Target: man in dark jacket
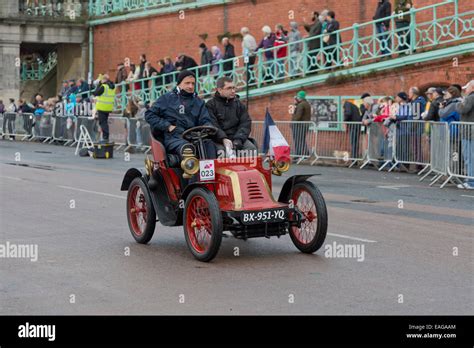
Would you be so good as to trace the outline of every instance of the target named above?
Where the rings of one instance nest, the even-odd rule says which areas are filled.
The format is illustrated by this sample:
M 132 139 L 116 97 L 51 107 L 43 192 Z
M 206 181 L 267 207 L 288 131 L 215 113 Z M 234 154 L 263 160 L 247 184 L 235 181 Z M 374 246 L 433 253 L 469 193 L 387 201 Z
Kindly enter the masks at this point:
M 351 145 L 351 158 L 359 158 L 360 139 L 361 129 L 361 119 L 362 121 L 361 111 L 355 104 L 349 101 L 346 101 L 343 106 L 344 110 L 344 122 L 358 122 L 356 123 L 351 123 L 347 124 L 347 129 L 349 133 Z M 364 114 L 366 110 L 364 103 L 364 109 Z
M 339 33 L 337 32 L 340 28 L 339 22 L 335 19 L 336 15 L 334 11 L 329 11 L 327 17 L 328 25 L 325 33 L 329 35 L 329 41 L 325 44 L 328 48 L 325 50 L 329 53 L 327 57 L 326 67 L 332 67 L 333 63 L 337 65 L 339 61 L 339 50 L 337 46 L 338 42 L 340 42 Z
M 461 115 L 461 122 L 467 122 L 462 125 L 461 131 L 462 145 L 462 152 L 466 169 L 466 174 L 468 178 L 464 184 L 462 185 L 464 189 L 474 189 L 474 125 L 473 127 L 474 119 L 474 79 L 462 88 L 465 92 L 465 96 L 462 102 L 457 104 L 457 110 Z M 462 188 L 459 185 L 458 188 Z
M 395 0 L 395 12 L 396 16 L 395 21 L 397 31 L 396 34 L 399 38 L 398 40 L 399 42 L 398 51 L 405 51 L 410 49 L 411 39 L 410 31 L 408 28 L 410 25 L 411 17 L 409 12 L 413 6 L 412 0 Z M 406 54 L 406 52 L 402 52 L 402 54 Z
M 312 23 L 308 24 L 304 23 L 304 27 L 308 33 L 308 37 L 315 37 L 307 42 L 308 60 L 308 71 L 313 71 L 316 67 L 316 62 L 317 64 L 316 58 L 319 53 L 321 46 L 321 38 L 317 36 L 322 34 L 322 24 L 319 18 L 319 12 L 313 12 L 312 19 Z
M 188 70 L 197 66 L 199 66 L 198 65 L 194 59 L 190 57 L 183 54 L 181 54 L 178 58 L 175 64 L 176 70 L 179 71 Z
M 295 155 L 303 157 L 307 156 L 311 156 L 311 154 L 307 147 L 306 138 L 310 123 L 306 123 L 311 121 L 311 106 L 306 99 L 306 92 L 300 90 L 295 97 L 295 103 L 296 101 L 294 112 L 292 117 L 292 121 L 298 122 L 291 124 L 293 139 Z
M 210 64 L 212 63 L 213 58 L 212 54 L 204 43 L 200 43 L 199 47 L 201 51 L 201 66 L 204 66 L 200 69 L 200 73 L 203 77 L 205 75 L 209 75 L 211 68 Z
M 384 21 L 380 21 L 376 23 L 376 31 L 380 41 L 381 47 L 381 52 L 384 56 L 390 53 L 388 48 L 392 46 L 390 40 L 387 40 L 388 36 L 387 32 L 388 32 L 390 25 L 390 20 L 386 20 Z M 377 20 L 391 16 L 391 4 L 389 0 L 379 0 L 376 12 L 372 20 Z
M 224 46 L 225 50 L 223 58 L 223 60 L 228 60 L 230 61 L 226 61 L 223 65 L 224 72 L 227 76 L 231 75 L 231 73 L 233 69 L 234 62 L 232 58 L 235 58 L 235 53 L 234 46 L 230 43 L 228 38 L 225 36 L 222 40 L 222 45 Z
M 177 87 L 173 90 L 161 96 L 145 113 L 145 119 L 150 125 L 152 131 L 158 138 L 162 138 L 167 153 L 181 156 L 184 147 L 195 148 L 182 137 L 183 132 L 193 127 L 206 125 L 213 126 L 213 123 L 205 104 L 195 93 L 196 76 L 190 71 L 184 69 L 178 76 L 177 83 Z M 216 150 L 212 141 L 206 140 L 204 144 L 208 158 L 216 158 Z
M 427 92 L 427 95 L 431 95 L 431 103 L 427 113 L 425 117 L 424 118 L 425 121 L 430 121 L 439 122 L 439 115 L 440 105 L 443 101 L 444 100 L 443 96 L 443 92 L 441 88 L 429 88 Z
M 207 102 L 206 106 L 215 124 L 219 129 L 216 138 L 218 153 L 219 157 L 224 157 L 227 148 L 237 151 L 237 155 L 243 150 L 240 154 L 252 152 L 257 150 L 254 144 L 248 140 L 251 130 L 251 126 L 252 122 L 245 105 L 239 101 L 239 97 L 236 93 L 236 88 L 231 78 L 227 77 L 221 77 L 216 82 L 217 91 L 214 97 Z

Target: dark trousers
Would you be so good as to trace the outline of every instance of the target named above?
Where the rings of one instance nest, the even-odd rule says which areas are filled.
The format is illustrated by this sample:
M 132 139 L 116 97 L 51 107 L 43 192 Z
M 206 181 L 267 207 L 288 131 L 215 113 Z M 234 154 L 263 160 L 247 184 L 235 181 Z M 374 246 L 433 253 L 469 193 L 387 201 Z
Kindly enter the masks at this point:
M 248 69 L 248 73 L 247 82 L 249 86 L 255 83 L 256 82 L 255 78 L 254 67 L 256 60 L 256 56 L 249 56 Z
M 390 53 L 390 49 L 391 43 L 390 39 L 388 38 L 388 34 L 387 32 L 388 30 L 383 23 L 377 23 L 376 26 L 376 31 L 380 41 L 381 53 L 381 54 L 386 55 Z
M 103 135 L 103 139 L 104 141 L 108 141 L 109 139 L 109 127 L 108 122 L 109 112 L 99 111 L 97 111 L 99 119 L 99 124 L 102 130 Z
M 351 147 L 351 158 L 359 158 L 359 151 L 360 145 L 359 147 L 360 139 L 360 131 L 361 126 L 358 124 L 349 124 L 348 127 L 350 139 Z
M 334 64 L 333 63 L 336 65 L 338 64 L 338 50 L 336 46 L 333 46 L 329 48 L 326 48 L 326 52 L 328 52 L 327 56 L 326 67 L 330 67 Z
M 294 151 L 295 151 L 294 155 L 299 156 L 309 156 L 311 155 L 309 151 L 307 146 L 306 139 L 307 133 L 309 129 L 309 124 L 305 124 L 297 123 L 291 125 L 293 137 Z
M 14 126 L 16 118 L 16 115 L 8 114 L 6 115 L 4 115 L 3 124 L 3 134 L 9 133 L 8 134 L 11 136 L 9 137 L 13 139 L 15 138 L 13 134 L 15 130 L 14 128 L 16 128 Z
M 319 53 L 319 49 L 315 50 L 313 50 L 309 52 L 308 51 L 307 66 L 307 71 L 311 73 L 311 72 L 315 72 L 318 68 L 317 61 L 317 57 Z
M 410 22 L 396 22 L 397 34 L 399 38 L 399 42 L 398 51 L 403 51 L 408 50 L 410 49 L 411 37 L 409 27 L 410 26 Z M 405 38 L 405 40 L 402 39 Z

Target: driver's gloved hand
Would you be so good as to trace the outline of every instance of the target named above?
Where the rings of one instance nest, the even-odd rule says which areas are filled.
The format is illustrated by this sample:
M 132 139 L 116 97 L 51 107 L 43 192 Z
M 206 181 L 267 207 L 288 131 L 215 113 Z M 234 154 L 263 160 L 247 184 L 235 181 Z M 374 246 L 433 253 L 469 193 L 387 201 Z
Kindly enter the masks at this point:
M 242 150 L 243 146 L 243 144 L 242 140 L 238 139 L 234 139 L 233 142 L 234 148 L 237 150 Z

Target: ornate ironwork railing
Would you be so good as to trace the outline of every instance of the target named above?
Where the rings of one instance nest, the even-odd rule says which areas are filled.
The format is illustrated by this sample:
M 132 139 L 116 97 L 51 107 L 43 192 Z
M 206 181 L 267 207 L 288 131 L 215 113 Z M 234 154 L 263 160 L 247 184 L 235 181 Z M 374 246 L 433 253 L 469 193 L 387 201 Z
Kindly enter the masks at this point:
M 329 73 L 338 68 L 354 67 L 377 62 L 382 66 L 395 56 L 410 55 L 465 42 L 471 42 L 474 37 L 474 10 L 462 13 L 458 12 L 458 0 L 451 0 L 417 9 L 413 8 L 406 14 L 409 22 L 399 22 L 404 17 L 400 14 L 361 24 L 357 24 L 332 33 L 332 44 L 326 42 L 327 33 L 276 47 L 258 50 L 255 55 L 256 63 L 252 66 L 245 64 L 247 57 L 239 56 L 232 59 L 190 69 L 197 75 L 197 90 L 200 96 L 207 97 L 214 91 L 216 79 L 225 75 L 230 76 L 239 88 L 260 88 L 264 86 L 287 82 L 292 78 L 298 78 L 320 73 Z M 128 101 L 133 96 L 145 101 L 155 99 L 172 88 L 175 84 L 178 72 L 171 73 L 118 85 L 120 92 L 117 96 L 117 109 L 123 109 Z M 390 22 L 387 32 L 382 32 L 377 28 L 384 22 Z M 312 40 L 319 41 L 319 48 L 310 50 Z M 293 50 L 297 45 L 302 46 L 301 52 Z M 289 52 L 282 57 L 279 53 L 284 49 Z
M 164 8 L 168 7 L 168 8 L 180 5 L 187 5 L 191 6 L 198 5 L 215 4 L 219 1 L 211 0 L 90 0 L 89 5 L 89 15 L 96 17 L 129 13 L 129 12 L 144 11 L 152 9 Z
M 20 74 L 23 81 L 30 80 L 42 80 L 57 64 L 57 53 L 54 51 L 49 53 L 47 58 L 45 62 L 40 61 L 38 62 L 30 62 L 32 63 L 23 62 L 21 65 L 21 70 Z
M 19 0 L 19 9 L 20 15 L 24 15 L 28 17 L 36 17 L 57 18 L 73 20 L 87 14 L 85 11 L 84 0 Z

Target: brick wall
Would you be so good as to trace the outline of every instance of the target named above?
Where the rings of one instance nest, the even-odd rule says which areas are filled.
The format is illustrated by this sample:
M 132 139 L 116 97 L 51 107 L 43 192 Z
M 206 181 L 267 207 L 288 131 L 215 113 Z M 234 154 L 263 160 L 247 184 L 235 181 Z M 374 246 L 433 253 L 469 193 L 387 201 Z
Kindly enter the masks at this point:
M 176 57 L 180 52 L 194 57 L 199 64 L 200 54 L 198 48 L 199 43 L 203 41 L 199 35 L 208 34 L 205 42 L 209 47 L 218 44 L 217 37 L 225 32 L 224 6 L 219 5 L 197 9 L 184 11 L 184 19 L 180 19 L 179 13 L 155 16 L 123 22 L 117 22 L 96 27 L 94 31 L 94 70 L 96 75 L 100 72 L 108 72 L 114 75 L 116 66 L 125 57 L 130 57 L 133 62 L 138 62 L 138 58 L 141 53 L 146 53 L 148 58 L 154 65 L 157 60 L 166 56 Z M 303 0 L 256 0 L 254 5 L 250 0 L 239 0 L 234 3 L 227 5 L 227 30 L 231 33 L 239 33 L 242 26 L 248 26 L 257 39 L 261 38 L 261 29 L 263 25 L 269 25 L 273 28 L 276 23 L 281 23 L 288 27 L 290 21 L 295 20 L 300 23 L 305 19 L 309 21 L 311 11 L 327 8 L 334 10 L 342 28 L 351 26 L 355 23 L 363 23 L 371 20 L 375 11 L 377 0 L 319 0 L 315 1 Z M 442 2 L 440 0 L 414 0 L 415 6 L 419 8 L 430 4 Z M 474 3 L 470 0 L 459 0 L 461 10 L 474 9 Z M 438 16 L 445 16 L 452 11 L 452 4 L 438 11 Z M 236 48 L 236 54 L 241 55 L 241 43 L 240 39 L 231 40 Z M 423 21 L 432 18 L 432 13 L 426 12 L 416 20 Z
M 463 85 L 474 78 L 474 55 L 469 56 L 457 57 L 457 61 L 453 60 L 444 60 L 431 63 L 418 64 L 410 67 L 379 73 L 377 75 L 358 79 L 335 85 L 319 85 L 312 88 L 305 88 L 307 95 L 327 96 L 352 95 L 358 96 L 367 91 L 373 95 L 394 95 L 401 91 L 406 91 L 413 86 L 418 86 L 423 90 L 433 86 L 446 86 L 453 83 L 461 84 Z M 294 101 L 294 97 L 298 89 L 292 91 L 251 99 L 249 103 L 249 110 L 253 120 L 263 120 L 267 106 L 273 118 L 277 120 L 290 120 L 289 107 Z

